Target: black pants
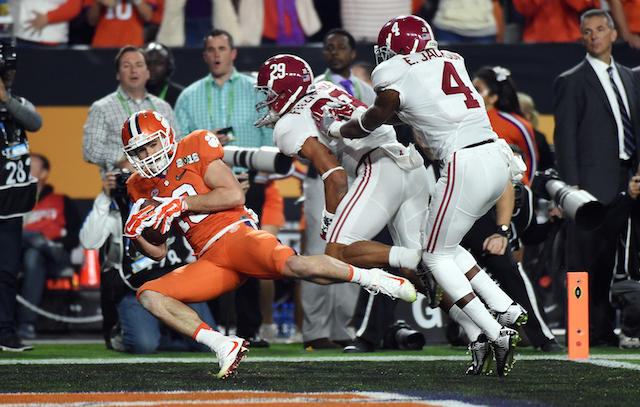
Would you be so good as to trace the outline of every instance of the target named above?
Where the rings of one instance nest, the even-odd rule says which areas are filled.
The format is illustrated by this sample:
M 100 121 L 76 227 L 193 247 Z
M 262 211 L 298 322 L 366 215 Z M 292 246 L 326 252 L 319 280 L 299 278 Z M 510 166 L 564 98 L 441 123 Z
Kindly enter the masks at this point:
M 615 251 L 615 244 L 604 239 L 597 230 L 593 231 L 584 231 L 580 229 L 572 222 L 567 222 L 566 229 L 567 234 L 566 247 L 566 268 L 568 272 L 575 271 L 587 271 L 589 278 L 589 313 L 590 345 L 595 346 L 603 344 L 615 344 L 616 337 L 613 331 L 615 324 L 615 310 L 609 302 L 609 290 L 614 267 Z
M 539 347 L 553 337 L 545 324 L 547 335 L 543 332 L 542 323 L 538 318 L 535 311 L 543 315 L 543 310 L 535 309 L 530 296 L 534 296 L 533 301 L 537 304 L 534 293 L 527 291 L 524 279 L 511 251 L 507 251 L 503 256 L 493 255 L 483 251 L 482 246 L 485 239 L 493 234 L 496 228 L 496 220 L 495 209 L 491 209 L 488 213 L 479 219 L 469 231 L 462 241 L 462 246 L 468 248 L 475 258 L 480 266 L 486 269 L 508 295 L 526 309 L 529 314 L 528 323 L 522 326 L 533 347 Z
M 236 321 L 237 335 L 244 338 L 251 338 L 257 336 L 263 320 L 260 305 L 260 281 L 255 278 L 249 278 L 243 285 L 236 290 L 235 295 Z M 265 198 L 264 184 L 255 184 L 254 179 L 255 173 L 250 173 L 250 185 L 245 206 L 253 210 L 261 217 Z
M 16 295 L 18 291 L 18 284 L 17 277 L 19 272 L 22 236 L 23 222 L 21 217 L 0 221 L 0 340 L 6 339 L 10 336 L 15 335 L 16 323 L 15 325 Z

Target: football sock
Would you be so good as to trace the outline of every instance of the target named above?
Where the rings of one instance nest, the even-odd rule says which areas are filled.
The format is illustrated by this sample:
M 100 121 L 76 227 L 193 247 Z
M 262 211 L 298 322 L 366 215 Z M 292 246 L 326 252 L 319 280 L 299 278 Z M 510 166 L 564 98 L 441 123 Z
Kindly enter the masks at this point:
M 495 282 L 484 270 L 480 269 L 474 277 L 470 281 L 473 290 L 487 305 L 492 310 L 498 312 L 505 312 L 513 302 L 513 301 Z
M 371 284 L 371 276 L 369 270 L 361 268 L 351 265 L 349 265 L 351 272 L 351 276 L 349 282 L 356 283 L 366 288 L 368 288 Z
M 397 246 L 392 246 L 389 253 L 389 266 L 399 268 L 404 268 L 412 270 L 416 270 L 417 266 L 421 259 L 422 250 L 418 249 L 411 249 L 403 247 Z
M 495 320 L 487 310 L 484 305 L 478 297 L 475 297 L 465 305 L 461 310 L 479 327 L 480 327 L 489 340 L 493 341 L 497 339 L 499 335 L 501 327 L 499 323 Z
M 214 330 L 207 324 L 203 322 L 196 330 L 193 336 L 194 340 L 199 343 L 207 346 L 215 352 L 217 347 L 213 345 L 217 339 L 225 337 L 222 334 Z
M 469 340 L 469 342 L 473 342 L 477 340 L 482 331 L 458 306 L 454 304 L 449 311 L 449 316 L 457 323 L 463 328 Z

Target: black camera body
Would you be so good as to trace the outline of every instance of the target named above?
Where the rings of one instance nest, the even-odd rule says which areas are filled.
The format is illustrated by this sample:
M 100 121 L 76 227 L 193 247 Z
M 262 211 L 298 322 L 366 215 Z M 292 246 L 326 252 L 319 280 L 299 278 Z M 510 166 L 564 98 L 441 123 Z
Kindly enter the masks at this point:
M 111 195 L 115 198 L 124 197 L 128 197 L 127 187 L 126 183 L 129 178 L 133 173 L 127 172 L 121 172 L 116 174 L 115 180 L 116 186 L 111 191 Z
M 0 42 L 0 73 L 6 70 L 15 69 L 17 68 L 17 55 L 13 46 L 9 43 L 2 41 L 4 42 Z
M 535 175 L 531 187 L 535 194 L 548 200 L 551 200 L 562 209 L 565 214 L 581 229 L 588 231 L 596 229 L 603 223 L 605 215 L 605 209 L 603 204 L 598 201 L 595 197 L 586 190 L 576 189 L 568 185 L 560 179 L 556 170 L 551 168 L 543 172 L 538 171 Z
M 387 331 L 382 341 L 382 349 L 389 349 L 412 350 L 422 350 L 426 343 L 426 339 L 422 333 L 413 329 L 403 320 L 397 320 Z

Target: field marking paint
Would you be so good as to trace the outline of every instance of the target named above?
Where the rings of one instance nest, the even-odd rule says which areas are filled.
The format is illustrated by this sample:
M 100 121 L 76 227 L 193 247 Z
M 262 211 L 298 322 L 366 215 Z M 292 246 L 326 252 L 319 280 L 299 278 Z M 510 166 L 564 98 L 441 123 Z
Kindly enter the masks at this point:
M 169 405 L 174 406 L 188 405 L 207 406 L 230 405 L 240 406 L 273 405 L 303 406 L 318 405 L 337 407 L 358 404 L 370 406 L 386 406 L 391 405 L 399 407 L 407 406 L 446 407 L 481 407 L 480 405 L 456 400 L 429 400 L 419 396 L 411 396 L 398 393 L 382 392 L 284 392 L 262 391 L 236 391 L 220 390 L 211 391 L 123 392 L 57 393 L 28 393 L 0 395 L 0 404 L 4 407 L 34 407 L 44 405 L 55 407 L 76 407 L 80 405 L 89 405 L 93 407 L 111 406 L 126 407 L 159 406 Z
M 0 365 L 65 365 L 70 364 L 85 365 L 134 364 L 179 363 L 187 364 L 192 363 L 212 363 L 217 359 L 193 358 L 144 357 L 133 357 L 129 358 L 111 358 L 107 359 L 101 358 L 94 359 L 90 358 L 23 359 L 0 359 Z M 280 363 L 284 362 L 295 363 L 306 363 L 314 361 L 323 362 L 343 362 L 347 361 L 370 362 L 424 362 L 447 361 L 469 361 L 469 356 L 464 355 L 456 356 L 407 356 L 403 355 L 395 356 L 346 356 L 316 357 L 250 357 L 243 360 L 243 364 L 250 363 Z M 567 355 L 516 355 L 516 360 L 528 361 L 543 360 L 552 360 L 569 361 L 579 363 L 587 363 L 599 366 L 613 368 L 622 368 L 632 370 L 640 370 L 640 365 L 626 362 L 626 360 L 640 360 L 640 354 L 595 355 L 591 354 L 588 359 L 582 359 L 570 360 Z

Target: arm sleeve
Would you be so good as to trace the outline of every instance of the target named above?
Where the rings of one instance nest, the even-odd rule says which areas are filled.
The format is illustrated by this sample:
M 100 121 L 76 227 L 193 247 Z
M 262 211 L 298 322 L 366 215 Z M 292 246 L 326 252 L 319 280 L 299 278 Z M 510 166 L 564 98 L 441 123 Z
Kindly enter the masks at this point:
M 47 19 L 50 24 L 61 22 L 69 21 L 73 19 L 78 15 L 79 15 L 82 9 L 82 0 L 69 0 L 57 8 L 48 12 L 47 15 Z
M 627 220 L 630 215 L 632 208 L 637 204 L 627 193 L 618 196 L 611 204 L 606 206 L 606 214 L 602 226 L 598 229 L 600 234 L 606 239 L 613 241 L 624 231 L 627 224 Z
M 579 122 L 578 111 L 580 104 L 576 96 L 575 85 L 565 77 L 561 76 L 556 79 L 554 86 L 554 117 L 555 121 L 554 138 L 556 153 L 557 169 L 562 180 L 569 185 L 576 186 L 580 185 L 578 174 L 577 153 L 577 127 Z
M 107 225 L 109 219 L 111 199 L 103 193 L 101 193 L 94 202 L 92 209 L 85 220 L 79 233 L 80 244 L 86 249 L 100 249 L 109 237 L 110 233 L 110 229 Z
M 24 98 L 11 97 L 4 105 L 8 113 L 27 131 L 32 132 L 36 132 L 42 127 L 43 121 L 42 117 L 36 110 L 34 105 Z
M 90 109 L 87 120 L 84 127 L 84 132 L 82 145 L 83 157 L 87 162 L 94 163 L 102 167 L 105 163 L 104 155 L 100 146 L 105 145 L 107 137 L 105 129 L 105 116 L 97 105 L 93 104 Z

